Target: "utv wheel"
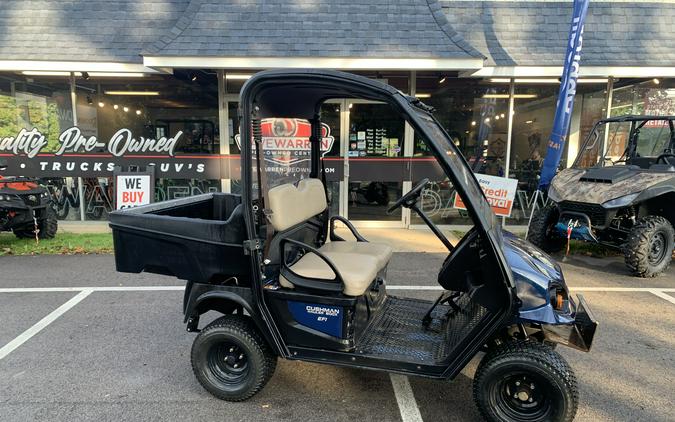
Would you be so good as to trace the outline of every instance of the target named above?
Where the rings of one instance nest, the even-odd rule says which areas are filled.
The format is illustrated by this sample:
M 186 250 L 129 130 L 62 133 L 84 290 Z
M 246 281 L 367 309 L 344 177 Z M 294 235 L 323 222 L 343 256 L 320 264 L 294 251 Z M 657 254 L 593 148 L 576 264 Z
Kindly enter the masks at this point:
M 58 229 L 58 221 L 54 210 L 50 205 L 46 209 L 46 214 L 44 218 L 38 221 L 38 227 L 39 231 L 38 236 L 41 239 L 50 239 L 55 237 Z M 18 229 L 14 229 L 13 232 L 16 237 L 23 239 L 35 239 L 34 227 L 30 225 Z
M 568 422 L 574 419 L 578 405 L 578 388 L 574 373 L 562 356 L 547 346 L 533 341 L 513 341 L 501 345 L 489 352 L 481 361 L 474 378 L 473 393 L 476 404 L 483 417 L 489 422 L 522 421 L 543 421 Z
M 47 206 L 46 211 L 46 215 L 44 219 L 40 221 L 38 225 L 40 230 L 39 233 L 39 238 L 45 239 L 49 239 L 54 238 L 57 232 L 58 228 L 58 219 L 55 211 L 51 206 Z
M 557 223 L 559 218 L 559 213 L 555 205 L 548 205 L 537 210 L 534 214 L 532 218 L 528 233 L 527 240 L 536 246 L 547 252 L 556 252 L 562 249 L 565 244 L 565 239 L 554 236 L 553 229 Z
M 271 377 L 276 367 L 276 357 L 269 348 L 249 318 L 236 315 L 227 315 L 214 321 L 200 332 L 193 343 L 191 354 L 191 361 L 193 370 L 200 384 L 213 395 L 220 399 L 230 401 L 242 401 L 251 397 L 261 390 Z
M 634 275 L 641 277 L 653 277 L 666 270 L 671 261 L 675 238 L 675 230 L 668 220 L 660 216 L 645 216 L 636 222 L 629 234 L 623 249 L 626 265 Z

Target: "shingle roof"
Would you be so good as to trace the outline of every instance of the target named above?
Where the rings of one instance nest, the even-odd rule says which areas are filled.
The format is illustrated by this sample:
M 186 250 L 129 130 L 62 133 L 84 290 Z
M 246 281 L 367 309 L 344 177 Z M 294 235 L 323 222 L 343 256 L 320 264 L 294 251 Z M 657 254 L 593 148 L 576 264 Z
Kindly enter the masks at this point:
M 330 0 L 301 0 L 290 2 L 286 0 L 193 0 L 187 12 L 165 36 L 146 51 L 147 55 L 160 56 L 284 57 L 353 57 L 376 58 L 483 58 L 481 54 L 464 41 L 450 26 L 437 0 L 371 0 L 358 2 Z
M 572 11 L 572 2 L 488 1 L 467 2 L 443 1 L 442 6 L 451 25 L 468 42 L 488 57 L 485 65 L 518 66 L 562 66 Z M 675 3 L 615 2 L 597 2 L 591 1 L 585 27 L 582 55 L 582 66 L 675 66 Z
M 30 0 L 3 0 L 0 9 L 0 60 L 49 60 L 72 61 L 96 61 L 142 63 L 141 50 L 149 43 L 156 41 L 183 13 L 190 0 L 72 0 L 68 1 Z

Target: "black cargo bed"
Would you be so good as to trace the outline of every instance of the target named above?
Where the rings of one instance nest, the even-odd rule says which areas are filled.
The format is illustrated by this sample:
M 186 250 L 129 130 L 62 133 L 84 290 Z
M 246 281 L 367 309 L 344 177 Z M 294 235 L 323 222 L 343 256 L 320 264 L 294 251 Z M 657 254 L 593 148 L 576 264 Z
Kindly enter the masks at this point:
M 116 265 L 118 271 L 136 273 L 143 271 L 174 276 L 182 279 L 205 283 L 218 281 L 232 276 L 243 277 L 249 272 L 249 260 L 244 254 L 243 243 L 246 236 L 240 196 L 231 194 L 210 193 L 201 195 L 177 199 L 114 212 L 110 214 L 110 226 L 113 232 Z

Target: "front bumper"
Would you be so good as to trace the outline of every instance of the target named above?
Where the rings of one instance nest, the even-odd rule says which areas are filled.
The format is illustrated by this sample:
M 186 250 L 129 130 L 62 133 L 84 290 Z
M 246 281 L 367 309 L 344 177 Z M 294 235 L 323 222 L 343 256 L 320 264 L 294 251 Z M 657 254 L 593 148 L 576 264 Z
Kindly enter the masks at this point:
M 568 346 L 586 352 L 590 351 L 594 337 L 598 324 L 586 302 L 583 295 L 577 295 L 578 302 L 576 309 L 574 324 L 558 325 L 543 325 L 542 327 L 546 340 Z

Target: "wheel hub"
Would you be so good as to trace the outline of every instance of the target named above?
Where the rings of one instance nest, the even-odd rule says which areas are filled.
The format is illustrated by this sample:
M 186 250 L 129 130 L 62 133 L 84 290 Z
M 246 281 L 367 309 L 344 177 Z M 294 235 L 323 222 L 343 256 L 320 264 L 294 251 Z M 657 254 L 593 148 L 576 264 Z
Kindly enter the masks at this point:
M 649 258 L 650 263 L 654 264 L 658 264 L 662 260 L 665 255 L 666 251 L 666 246 L 667 242 L 663 233 L 656 233 L 651 240 Z

